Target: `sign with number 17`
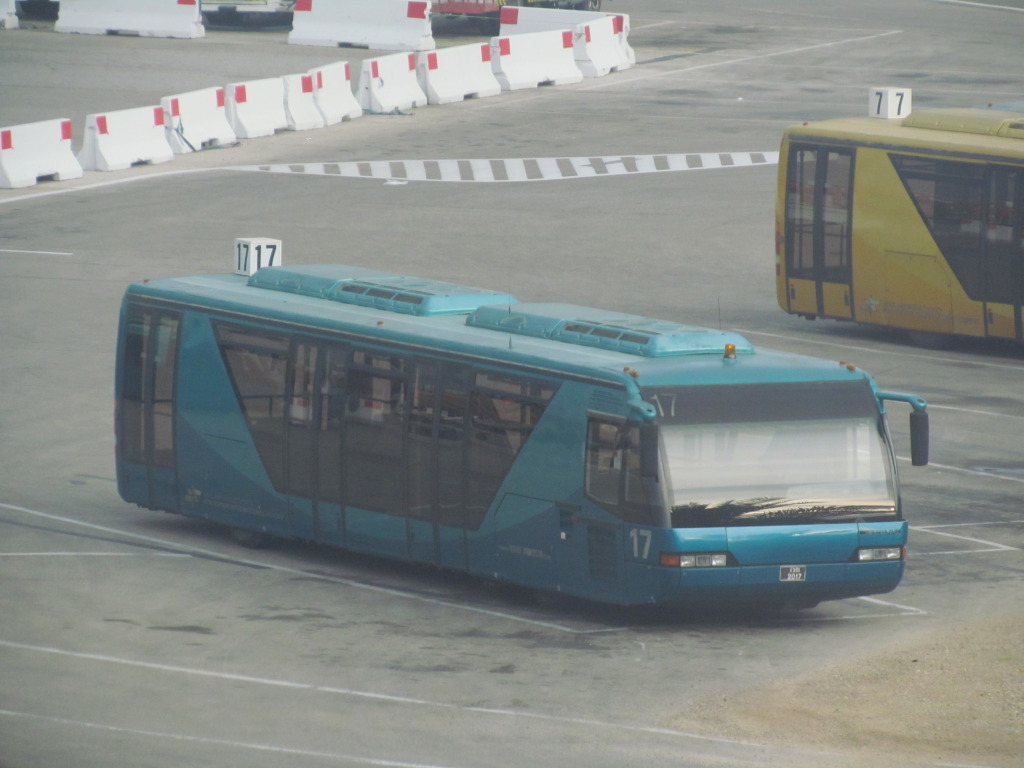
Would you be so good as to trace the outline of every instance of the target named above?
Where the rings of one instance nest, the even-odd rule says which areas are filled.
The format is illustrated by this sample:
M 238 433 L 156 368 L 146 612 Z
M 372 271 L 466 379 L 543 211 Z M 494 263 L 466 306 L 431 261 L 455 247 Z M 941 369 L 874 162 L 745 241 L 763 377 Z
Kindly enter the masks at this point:
M 259 269 L 270 266 L 279 266 L 283 263 L 282 258 L 282 244 L 280 240 L 268 238 L 235 238 L 234 245 L 235 274 L 251 276 Z

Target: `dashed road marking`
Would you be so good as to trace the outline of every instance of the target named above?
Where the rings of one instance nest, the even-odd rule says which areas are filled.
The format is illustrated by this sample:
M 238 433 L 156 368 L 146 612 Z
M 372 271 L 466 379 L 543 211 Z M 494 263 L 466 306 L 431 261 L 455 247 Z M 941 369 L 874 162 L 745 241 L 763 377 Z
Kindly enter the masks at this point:
M 274 164 L 234 167 L 230 170 L 378 180 L 393 184 L 413 182 L 521 182 L 562 180 L 659 173 L 778 165 L 779 152 L 738 152 L 539 158 L 487 159 L 393 160 Z

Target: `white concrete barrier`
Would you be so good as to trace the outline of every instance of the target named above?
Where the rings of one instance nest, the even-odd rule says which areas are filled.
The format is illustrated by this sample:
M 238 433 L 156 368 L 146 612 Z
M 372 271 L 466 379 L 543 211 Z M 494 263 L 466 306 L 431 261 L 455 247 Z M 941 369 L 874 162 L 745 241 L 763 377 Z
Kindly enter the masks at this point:
M 359 103 L 364 111 L 382 114 L 392 113 L 413 107 L 426 105 L 429 101 L 418 82 L 416 68 L 416 53 L 399 53 L 362 61 L 359 88 Z
M 584 76 L 575 63 L 573 34 L 571 30 L 565 29 L 491 38 L 492 69 L 503 90 L 514 90 L 537 87 L 542 84 L 560 85 L 580 82 Z
M 314 80 L 312 75 L 307 73 L 282 76 L 284 87 L 285 110 L 289 130 L 299 131 L 325 127 L 324 118 L 317 106 L 315 96 Z
M 199 0 L 61 0 L 55 31 L 67 33 L 98 34 L 102 35 L 122 33 L 144 37 L 199 38 L 205 35 Z
M 430 19 L 431 2 L 427 0 L 297 0 L 294 7 L 292 28 L 287 40 L 289 44 L 332 46 L 346 45 L 361 46 L 381 50 L 431 50 L 435 48 Z
M 72 122 L 67 119 L 51 120 L 0 128 L 0 188 L 21 188 L 35 185 L 40 178 L 51 177 L 59 181 L 80 178 L 83 174 L 83 169 L 74 155 L 71 147 L 72 135 Z
M 285 108 L 284 80 L 279 77 L 275 77 L 239 83 L 229 84 L 226 88 L 226 111 L 229 124 L 238 138 L 255 138 L 273 135 L 276 131 L 288 129 L 288 119 Z
M 166 138 L 163 107 L 157 106 L 122 110 L 100 114 L 87 115 L 83 145 L 77 156 L 84 170 L 95 171 L 111 171 L 122 170 L 137 164 L 158 164 L 173 160 L 173 152 Z
M 183 154 L 213 147 L 235 144 L 237 138 L 227 119 L 225 92 L 223 88 L 215 87 L 164 97 L 160 100 L 164 115 L 166 136 L 174 154 Z
M 460 101 L 466 98 L 482 98 L 500 94 L 502 89 L 492 69 L 490 44 L 485 43 L 450 47 L 418 54 L 417 74 L 420 85 L 427 96 L 429 104 L 442 104 Z
M 616 33 L 622 59 L 626 63 L 618 68 L 623 69 L 636 63 L 635 53 L 628 41 L 630 26 L 629 16 L 625 14 L 608 14 L 604 12 L 505 6 L 501 9 L 499 35 L 504 36 L 570 28 L 577 31 L 580 26 L 610 16 L 621 19 L 616 23 Z
M 630 68 L 633 64 L 621 45 L 621 38 L 624 27 L 624 17 L 616 15 L 606 17 L 588 22 L 577 28 L 574 34 L 574 53 L 576 64 L 585 77 L 601 77 L 610 73 Z
M 6 29 L 10 30 L 19 28 L 19 22 L 17 12 L 16 0 L 0 0 L 0 29 Z
M 505 6 L 501 8 L 499 19 L 500 23 L 499 36 L 522 34 L 568 28 L 573 29 L 581 24 L 603 17 L 606 13 L 598 11 L 586 11 L 566 9 L 551 9 L 513 6 Z
M 317 106 L 324 119 L 325 125 L 334 125 L 346 119 L 350 120 L 361 116 L 363 111 L 354 94 L 351 79 L 351 67 L 347 61 L 340 61 L 310 70 L 309 74 L 313 75 L 314 93 Z

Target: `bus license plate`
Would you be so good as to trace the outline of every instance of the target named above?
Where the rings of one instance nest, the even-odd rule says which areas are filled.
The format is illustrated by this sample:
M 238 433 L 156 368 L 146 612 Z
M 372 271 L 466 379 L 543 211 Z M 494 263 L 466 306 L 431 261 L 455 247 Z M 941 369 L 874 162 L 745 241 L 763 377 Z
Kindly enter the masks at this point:
M 784 582 L 805 581 L 806 577 L 806 566 L 802 565 L 785 565 L 780 567 L 780 581 Z

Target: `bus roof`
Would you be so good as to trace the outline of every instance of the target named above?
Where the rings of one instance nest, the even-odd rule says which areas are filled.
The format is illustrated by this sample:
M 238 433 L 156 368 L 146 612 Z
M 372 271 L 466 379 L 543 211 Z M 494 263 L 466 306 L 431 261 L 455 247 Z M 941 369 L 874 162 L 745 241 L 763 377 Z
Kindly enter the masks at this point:
M 997 109 L 971 107 L 952 109 L 916 110 L 901 120 L 866 117 L 839 118 L 792 126 L 786 131 L 789 137 L 821 137 L 856 146 L 868 145 L 898 148 L 916 148 L 975 155 L 983 154 L 1017 159 L 1024 158 L 1024 113 Z
M 437 352 L 597 380 L 630 389 L 640 386 L 835 380 L 870 377 L 853 367 L 810 357 L 756 349 L 741 334 L 561 303 L 520 303 L 505 293 L 340 265 L 263 268 L 250 278 L 234 274 L 201 275 L 133 283 L 126 294 L 213 312 L 244 322 L 274 322 L 310 332 L 339 331 L 365 340 L 394 344 L 408 349 Z M 372 291 L 383 285 L 398 291 L 419 291 L 424 297 L 420 303 L 374 296 L 383 303 L 372 305 L 364 292 L 344 289 L 352 286 Z M 409 307 L 432 302 L 434 296 L 443 297 L 436 312 L 412 312 Z M 732 360 L 725 357 L 726 345 L 731 345 L 737 355 Z

